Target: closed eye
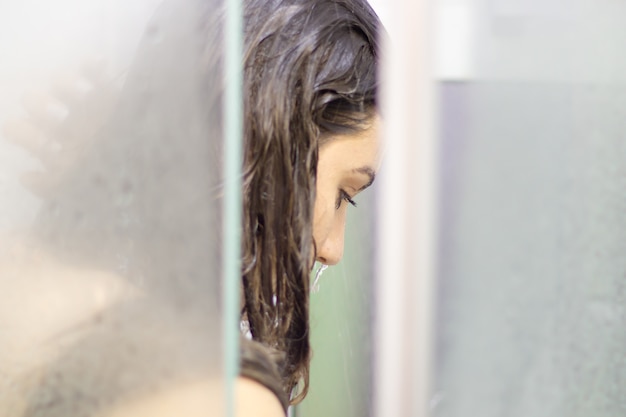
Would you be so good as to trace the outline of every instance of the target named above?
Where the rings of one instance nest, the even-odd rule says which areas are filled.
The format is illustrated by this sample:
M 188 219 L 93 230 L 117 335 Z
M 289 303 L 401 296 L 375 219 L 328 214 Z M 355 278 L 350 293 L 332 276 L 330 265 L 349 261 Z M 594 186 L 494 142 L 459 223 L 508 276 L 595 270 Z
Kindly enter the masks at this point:
M 344 189 L 339 189 L 339 194 L 336 205 L 336 209 L 340 208 L 343 201 L 345 201 L 355 207 L 357 206 L 357 204 Z

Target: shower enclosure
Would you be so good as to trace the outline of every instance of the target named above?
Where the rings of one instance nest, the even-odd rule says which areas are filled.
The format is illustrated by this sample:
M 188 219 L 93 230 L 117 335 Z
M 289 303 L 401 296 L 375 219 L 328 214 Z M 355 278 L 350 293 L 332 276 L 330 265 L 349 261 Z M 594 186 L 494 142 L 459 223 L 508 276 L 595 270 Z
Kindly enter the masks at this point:
M 312 369 L 309 396 L 289 413 L 300 417 L 325 416 L 541 417 L 570 416 L 618 417 L 626 414 L 626 331 L 626 238 L 626 4 L 613 0 L 387 0 L 371 1 L 386 27 L 381 81 L 384 157 L 375 185 L 349 210 L 344 261 L 325 271 L 311 300 Z M 241 127 L 241 2 L 223 0 L 57 1 L 25 0 L 0 5 L 0 416 L 185 415 L 233 415 L 232 381 L 237 373 Z M 168 401 L 183 398 L 189 410 L 167 410 Z

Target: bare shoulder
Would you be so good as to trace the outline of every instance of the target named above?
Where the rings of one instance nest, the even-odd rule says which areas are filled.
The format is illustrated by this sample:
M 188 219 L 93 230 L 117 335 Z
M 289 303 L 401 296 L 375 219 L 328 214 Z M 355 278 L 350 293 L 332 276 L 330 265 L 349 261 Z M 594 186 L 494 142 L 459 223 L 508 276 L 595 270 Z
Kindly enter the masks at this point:
M 285 414 L 279 401 L 272 391 L 261 384 L 250 379 L 241 377 L 237 379 L 236 388 L 236 417 L 284 417 Z
M 224 415 L 223 398 L 224 393 L 222 382 L 215 379 L 208 379 L 194 383 L 186 384 L 125 403 L 99 416 L 104 417 L 168 417 L 176 415 L 183 415 L 189 417 L 204 417 L 208 415 Z M 281 417 L 285 416 L 279 401 L 273 393 L 262 385 L 252 380 L 239 377 L 236 382 L 235 417 Z

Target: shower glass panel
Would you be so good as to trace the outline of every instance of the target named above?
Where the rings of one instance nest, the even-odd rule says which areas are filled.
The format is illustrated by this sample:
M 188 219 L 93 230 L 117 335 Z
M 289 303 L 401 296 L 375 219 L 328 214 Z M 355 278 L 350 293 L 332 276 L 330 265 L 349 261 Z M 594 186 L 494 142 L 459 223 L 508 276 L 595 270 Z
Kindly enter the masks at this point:
M 622 416 L 626 411 L 626 363 L 624 359 L 626 286 L 626 139 L 626 49 L 625 3 L 610 1 L 461 1 L 443 0 L 436 6 L 445 13 L 454 10 L 466 35 L 461 40 L 471 48 L 456 51 L 464 58 L 453 69 L 443 60 L 439 86 L 440 208 L 435 369 L 431 406 L 432 416 L 520 416 L 529 417 L 578 416 Z M 453 46 L 456 26 L 444 17 L 438 31 Z M 444 48 L 442 56 L 456 56 Z
M 0 332 L 0 416 L 54 416 L 221 415 L 224 411 L 222 281 L 223 111 L 223 17 L 221 0 L 57 1 L 27 0 L 0 4 Z

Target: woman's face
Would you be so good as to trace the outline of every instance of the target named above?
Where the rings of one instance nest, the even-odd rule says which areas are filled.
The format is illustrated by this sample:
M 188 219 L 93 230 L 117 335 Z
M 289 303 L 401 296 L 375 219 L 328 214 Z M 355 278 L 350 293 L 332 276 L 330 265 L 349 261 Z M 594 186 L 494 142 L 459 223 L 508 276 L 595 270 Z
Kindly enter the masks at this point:
M 379 142 L 379 133 L 380 119 L 376 115 L 371 121 L 367 129 L 352 134 L 342 135 L 334 135 L 325 139 L 324 143 L 320 146 L 317 171 L 317 178 L 316 197 L 314 211 L 313 234 L 317 249 L 316 260 L 324 264 L 333 265 L 339 262 L 343 256 L 344 236 L 347 210 L 353 198 L 372 183 L 379 166 L 380 155 Z

